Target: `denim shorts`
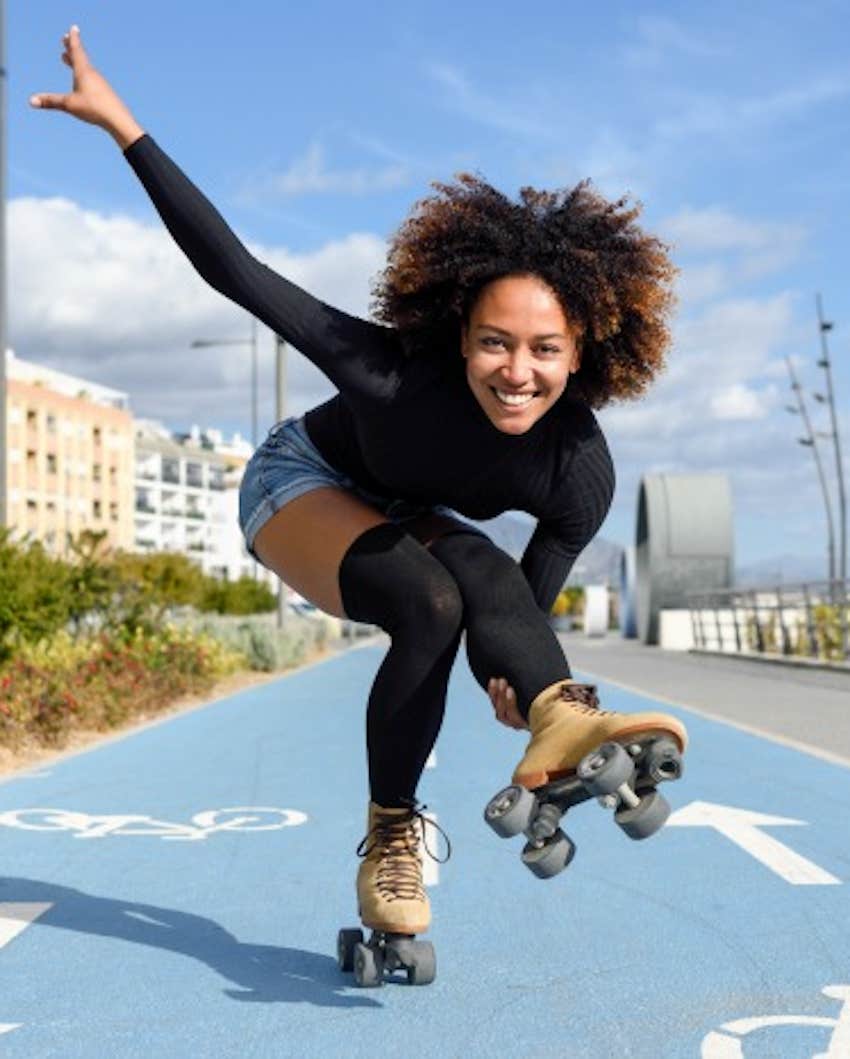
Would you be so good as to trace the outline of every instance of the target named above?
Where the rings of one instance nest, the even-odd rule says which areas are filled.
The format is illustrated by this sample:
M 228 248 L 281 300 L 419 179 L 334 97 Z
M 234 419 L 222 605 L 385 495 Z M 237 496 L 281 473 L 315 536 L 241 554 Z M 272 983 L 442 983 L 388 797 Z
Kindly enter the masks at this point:
M 376 495 L 356 485 L 352 479 L 326 462 L 310 439 L 302 417 L 290 417 L 273 426 L 264 442 L 257 448 L 246 466 L 239 493 L 239 522 L 249 554 L 260 561 L 253 549 L 254 540 L 260 528 L 284 505 L 314 489 L 328 486 L 346 489 L 376 508 L 390 520 L 398 523 L 426 514 L 436 513 L 459 518 L 453 510 L 441 505 L 423 504 Z

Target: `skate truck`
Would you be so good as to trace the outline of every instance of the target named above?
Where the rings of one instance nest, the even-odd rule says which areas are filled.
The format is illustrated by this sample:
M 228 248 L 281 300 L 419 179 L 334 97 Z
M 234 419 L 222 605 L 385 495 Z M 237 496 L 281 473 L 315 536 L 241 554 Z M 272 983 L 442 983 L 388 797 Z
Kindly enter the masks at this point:
M 510 838 L 523 833 L 527 839 L 520 859 L 539 878 L 551 878 L 565 869 L 573 859 L 577 848 L 559 824 L 569 810 L 593 798 L 605 808 L 613 811 L 616 824 L 632 839 L 641 840 L 649 837 L 662 828 L 670 814 L 669 802 L 656 790 L 659 783 L 679 779 L 683 773 L 682 753 L 672 737 L 655 735 L 642 739 L 638 737 L 624 743 L 606 742 L 587 754 L 579 763 L 575 772 L 531 790 L 516 784 L 504 788 L 491 799 L 484 810 L 484 819 L 499 837 Z

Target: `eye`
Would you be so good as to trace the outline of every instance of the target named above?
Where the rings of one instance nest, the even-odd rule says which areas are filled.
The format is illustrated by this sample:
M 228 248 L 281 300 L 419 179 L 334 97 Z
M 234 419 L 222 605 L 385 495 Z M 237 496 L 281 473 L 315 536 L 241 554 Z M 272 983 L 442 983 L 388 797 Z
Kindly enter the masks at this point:
M 482 345 L 504 345 L 504 340 L 501 338 L 493 336 L 486 336 L 481 339 Z
M 560 347 L 549 345 L 545 345 L 538 347 L 538 351 L 545 354 L 557 354 L 561 352 Z

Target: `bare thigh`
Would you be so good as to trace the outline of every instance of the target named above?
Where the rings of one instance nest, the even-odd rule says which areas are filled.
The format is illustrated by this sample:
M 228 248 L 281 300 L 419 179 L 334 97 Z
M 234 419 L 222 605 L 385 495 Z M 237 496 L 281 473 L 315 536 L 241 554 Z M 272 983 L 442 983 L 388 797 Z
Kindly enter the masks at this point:
M 367 529 L 388 521 L 381 512 L 346 490 L 333 487 L 320 487 L 290 501 L 266 522 L 256 534 L 253 547 L 263 564 L 277 574 L 282 581 L 325 612 L 340 617 L 346 617 L 339 589 L 339 570 L 342 560 L 351 544 Z

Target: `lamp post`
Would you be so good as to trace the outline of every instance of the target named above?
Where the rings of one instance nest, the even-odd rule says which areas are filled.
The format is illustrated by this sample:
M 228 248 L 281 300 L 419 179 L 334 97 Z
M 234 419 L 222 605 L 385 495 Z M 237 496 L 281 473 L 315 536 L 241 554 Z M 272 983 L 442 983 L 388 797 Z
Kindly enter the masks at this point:
M 252 366 L 251 377 L 252 399 L 252 422 L 251 437 L 252 447 L 256 449 L 257 441 L 258 401 L 258 377 L 257 326 L 256 319 L 252 317 L 251 337 L 247 339 L 196 339 L 191 342 L 191 348 L 204 348 L 220 346 L 245 345 L 250 345 L 252 350 Z
M 276 421 L 280 422 L 285 416 L 286 363 L 286 343 L 280 335 L 276 335 Z M 286 587 L 283 581 L 279 579 L 278 590 L 277 625 L 280 630 L 285 626 L 286 607 Z
M 839 540 L 840 552 L 839 575 L 842 586 L 846 586 L 847 571 L 846 562 L 847 539 L 846 534 L 846 503 L 840 441 L 839 437 L 832 382 L 831 367 L 826 338 L 826 333 L 833 328 L 833 322 L 824 321 L 820 293 L 816 297 L 822 358 L 818 361 L 818 366 L 824 369 L 827 383 L 827 396 L 815 392 L 814 396 L 820 403 L 829 403 L 832 432 L 821 436 L 832 437 L 834 443 L 840 514 L 840 533 Z
M 797 379 L 789 357 L 785 357 L 791 380 L 791 388 L 797 397 L 798 407 L 786 406 L 788 413 L 801 415 L 807 432 L 807 437 L 797 439 L 800 444 L 811 448 L 814 456 L 825 505 L 827 518 L 830 592 L 835 578 L 835 548 L 833 518 L 831 504 L 815 435 L 802 396 L 802 389 Z
M 4 0 L 0 0 L 0 530 L 7 525 L 7 465 L 8 455 L 7 414 L 6 410 L 7 398 L 6 369 L 7 325 L 6 271 L 6 241 L 5 230 L 6 194 L 5 190 L 7 133 L 6 121 L 5 6 Z

